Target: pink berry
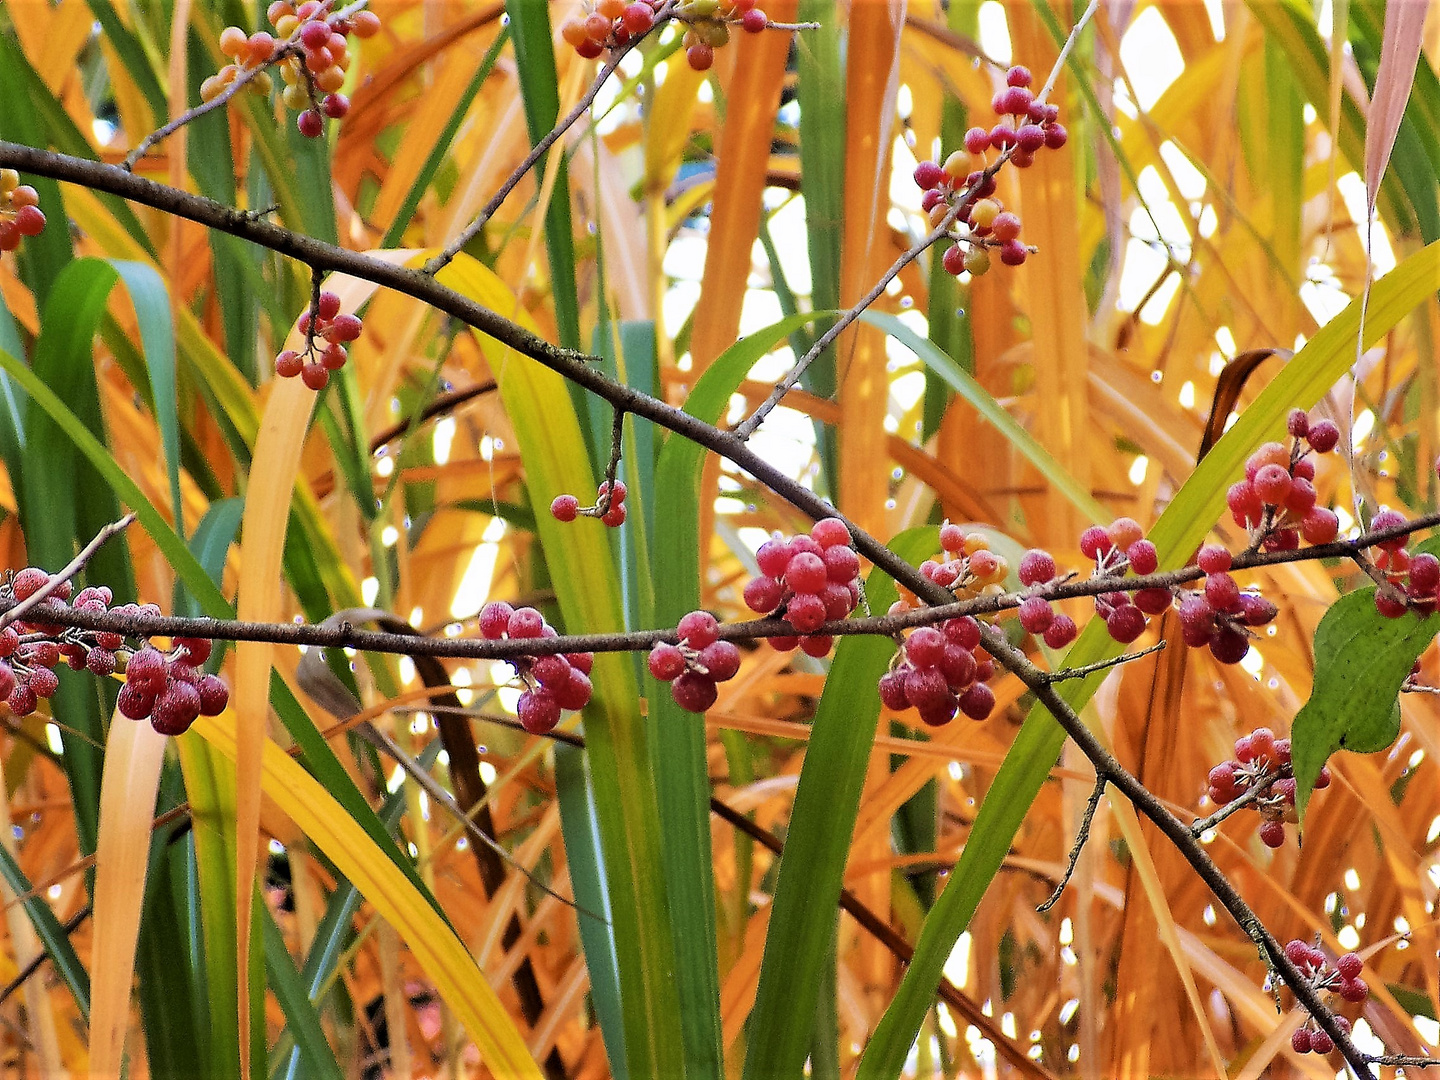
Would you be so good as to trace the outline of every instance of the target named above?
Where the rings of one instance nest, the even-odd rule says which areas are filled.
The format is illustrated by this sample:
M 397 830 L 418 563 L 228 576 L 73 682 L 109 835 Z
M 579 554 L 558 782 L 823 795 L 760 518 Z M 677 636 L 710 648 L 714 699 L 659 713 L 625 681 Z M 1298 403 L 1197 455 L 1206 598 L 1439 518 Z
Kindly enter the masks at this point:
M 206 716 L 215 716 L 223 712 L 229 701 L 229 691 L 224 681 L 214 674 L 204 674 L 196 687 L 200 697 L 200 714 Z
M 1339 442 L 1340 434 L 1339 427 L 1332 421 L 1325 418 L 1310 424 L 1307 433 L 1306 438 L 1312 448 L 1319 453 L 1327 453 L 1334 449 Z
M 1032 596 L 1021 602 L 1018 613 L 1021 625 L 1029 633 L 1037 635 L 1043 634 L 1054 621 L 1055 613 L 1049 602 L 1042 597 Z
M 846 545 L 837 544 L 826 548 L 821 556 L 826 568 L 828 580 L 833 583 L 845 584 L 857 579 L 860 567 L 859 558 L 853 549 Z
M 969 616 L 964 616 L 946 621 L 941 628 L 946 638 L 950 642 L 972 651 L 979 647 L 981 640 L 981 633 L 978 624 L 974 618 Z
M 323 132 L 323 121 L 320 113 L 313 110 L 307 110 L 300 113 L 297 118 L 297 127 L 301 134 L 308 138 L 319 138 Z
M 701 72 L 711 69 L 714 59 L 714 51 L 712 46 L 704 43 L 697 43 L 686 50 L 687 61 L 694 71 Z M 704 711 L 702 708 L 690 711 Z M 713 684 L 710 685 L 713 691 Z
M 1173 598 L 1170 590 L 1164 588 L 1138 589 L 1133 596 L 1133 603 L 1139 610 L 1148 615 L 1159 615 L 1169 610 L 1172 605 Z
M 327 95 L 322 102 L 322 108 L 326 116 L 335 120 L 343 119 L 348 113 L 350 108 L 350 101 L 346 94 L 335 92 Z
M 718 622 L 709 612 L 696 610 L 687 614 L 680 619 L 677 630 L 684 643 L 696 650 L 702 649 L 718 639 Z
M 1028 68 L 1017 65 L 1008 69 L 1006 76 L 1006 84 L 1011 87 L 1029 87 L 1032 82 L 1032 75 Z
M 1050 149 L 1059 149 L 1065 145 L 1068 140 L 1068 132 L 1063 126 L 1057 123 L 1050 123 L 1045 127 L 1046 135 L 1045 146 Z
M 1339 520 L 1334 511 L 1324 507 L 1315 506 L 1306 512 L 1301 520 L 1300 533 L 1308 544 L 1321 545 L 1330 543 L 1336 539 L 1339 529 Z
M 888 672 L 880 678 L 878 685 L 880 699 L 885 708 L 898 712 L 908 709 L 910 705 L 905 692 L 905 671 L 901 669 L 895 669 Z
M 1310 1030 L 1302 1027 L 1295 1030 L 1292 1034 L 1291 1041 L 1292 1049 L 1295 1053 L 1302 1054 L 1309 1053 L 1312 1048 L 1312 1039 Z
M 582 709 L 588 704 L 593 691 L 593 687 L 587 675 L 573 668 L 569 668 L 569 679 L 555 688 L 553 692 L 557 703 L 562 709 L 574 711 Z
M 575 495 L 563 494 L 558 496 L 553 500 L 550 508 L 553 517 L 557 520 L 563 522 L 573 522 L 577 518 L 579 503 Z
M 1237 664 L 1249 653 L 1250 645 L 1248 637 L 1237 630 L 1226 627 L 1217 630 L 1210 640 L 1209 647 L 1216 660 L 1225 664 Z
M 914 666 L 924 668 L 933 667 L 939 664 L 946 642 L 942 632 L 932 627 L 920 627 L 915 629 L 905 643 L 906 656 Z
M 743 30 L 749 33 L 759 33 L 765 30 L 769 23 L 766 14 L 758 8 L 753 8 L 743 14 L 741 21 Z
M 717 640 L 701 650 L 697 658 L 699 665 L 705 669 L 713 681 L 720 682 L 731 680 L 740 670 L 741 656 L 739 649 L 730 641 Z
M 756 553 L 756 560 L 762 573 L 776 579 L 783 576 L 793 553 L 788 541 L 775 537 L 762 544 Z
M 1078 633 L 1078 629 L 1072 618 L 1064 613 L 1056 615 L 1050 626 L 1043 634 L 1044 641 L 1049 648 L 1058 650 L 1066 647 L 1074 641 Z
M 1290 411 L 1287 416 L 1287 432 L 1294 438 L 1305 438 L 1309 429 L 1309 422 L 1308 415 L 1304 409 L 1296 408 Z
M 852 538 L 848 527 L 842 519 L 832 517 L 819 520 L 811 527 L 810 536 L 823 550 L 839 545 L 849 545 Z
M 1281 507 L 1289 496 L 1293 481 L 1288 469 L 1276 464 L 1267 464 L 1258 469 L 1252 482 L 1257 494 L 1265 504 Z
M 1079 543 L 1082 554 L 1088 559 L 1096 559 L 1113 549 L 1113 545 L 1109 535 L 1105 528 L 1097 524 L 1088 528 L 1082 533 Z
M 676 679 L 671 685 L 672 696 L 680 707 L 690 712 L 703 713 L 714 704 L 718 697 L 715 682 L 708 677 L 692 671 L 687 671 Z
M 542 689 L 522 693 L 517 704 L 517 715 L 522 725 L 527 732 L 534 735 L 542 735 L 548 733 L 558 724 L 561 714 L 561 705 L 549 691 Z
M 1240 592 L 1238 585 L 1230 574 L 1223 572 L 1207 575 L 1204 587 L 1205 599 L 1215 611 L 1233 611 L 1238 607 Z
M 809 634 L 818 629 L 825 621 L 827 614 L 825 603 L 818 594 L 805 592 L 794 594 L 787 604 L 784 617 L 800 634 Z
M 991 146 L 990 133 L 982 127 L 973 127 L 966 132 L 964 139 L 964 145 L 967 151 L 974 155 L 980 155 L 986 152 Z
M 939 186 L 945 178 L 944 169 L 934 161 L 923 161 L 918 164 L 914 172 L 914 179 L 917 186 L 923 191 L 928 191 Z
M 1259 828 L 1259 837 L 1265 845 L 1271 848 L 1278 848 L 1284 845 L 1285 839 L 1285 831 L 1283 822 L 1276 820 L 1265 820 Z
M 1208 778 L 1210 793 L 1215 802 L 1223 806 L 1238 796 L 1238 789 L 1236 783 L 1234 762 L 1225 761 L 1211 769 Z
M 751 610 L 761 614 L 767 614 L 776 610 L 779 606 L 784 595 L 784 587 L 773 578 L 761 575 L 747 583 L 743 592 L 744 601 Z
M 960 710 L 973 720 L 982 720 L 987 718 L 995 707 L 995 696 L 990 687 L 983 682 L 976 681 L 960 696 L 959 703 Z
M 1158 567 L 1158 553 L 1153 543 L 1147 539 L 1140 539 L 1129 545 L 1126 551 L 1131 570 L 1135 573 L 1141 575 L 1146 575 L 1154 573 Z
M 621 18 L 625 28 L 632 37 L 638 37 L 649 31 L 654 26 L 654 10 L 646 3 L 635 2 L 626 6 L 622 13 Z
M 1360 957 L 1354 953 L 1346 953 L 1337 958 L 1335 965 L 1337 971 L 1343 979 L 1358 979 L 1363 969 L 1363 963 Z
M 1310 1048 L 1312 1052 L 1323 1055 L 1332 1052 L 1334 1048 L 1333 1040 L 1325 1031 L 1315 1030 L 1310 1034 Z
M 802 552 L 792 557 L 785 571 L 785 582 L 790 588 L 798 593 L 811 593 L 818 592 L 828 580 L 826 565 L 821 557 L 807 552 Z
M 1022 556 L 1018 570 L 1018 576 L 1022 585 L 1029 586 L 1048 583 L 1056 577 L 1056 566 L 1053 556 L 1041 549 L 1031 549 Z
M 1127 605 L 1114 610 L 1106 620 L 1107 629 L 1115 640 L 1125 644 L 1131 643 L 1143 634 L 1146 626 L 1146 621 L 1143 613 L 1133 605 Z
M 543 635 L 544 625 L 543 616 L 536 610 L 527 606 L 513 611 L 507 622 L 506 631 L 510 638 L 529 639 L 539 638 Z
M 483 637 L 490 640 L 497 640 L 505 636 L 511 616 L 515 613 L 511 605 L 503 601 L 491 601 L 482 608 L 479 618 L 479 625 Z

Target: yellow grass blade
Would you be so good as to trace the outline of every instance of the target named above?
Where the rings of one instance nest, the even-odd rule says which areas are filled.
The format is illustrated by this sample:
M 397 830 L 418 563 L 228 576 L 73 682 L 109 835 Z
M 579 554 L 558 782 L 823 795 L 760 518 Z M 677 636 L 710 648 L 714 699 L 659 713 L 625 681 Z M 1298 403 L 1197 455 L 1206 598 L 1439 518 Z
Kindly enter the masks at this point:
M 484 1065 L 496 1076 L 539 1079 L 541 1074 L 507 1012 L 459 938 L 393 863 L 315 779 L 275 744 L 262 736 L 258 773 L 261 789 L 343 873 L 407 944 L 415 960 L 478 1047 Z M 247 721 L 234 709 L 217 718 L 201 718 L 192 729 L 227 758 L 238 759 L 241 738 L 236 731 Z
M 131 990 L 155 804 L 166 741 L 148 722 L 134 722 L 117 714 L 111 724 L 104 762 L 96 858 L 93 942 L 91 964 L 91 1018 L 89 1050 L 91 1075 L 104 1077 L 121 1075 L 125 1035 L 129 1026 Z

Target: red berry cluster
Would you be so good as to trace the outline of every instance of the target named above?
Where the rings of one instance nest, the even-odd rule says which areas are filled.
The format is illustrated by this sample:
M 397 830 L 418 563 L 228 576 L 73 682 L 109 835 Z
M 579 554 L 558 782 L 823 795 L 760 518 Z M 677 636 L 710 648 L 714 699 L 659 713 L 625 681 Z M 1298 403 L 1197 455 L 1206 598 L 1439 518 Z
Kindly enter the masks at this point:
M 573 522 L 579 516 L 596 517 L 609 527 L 617 528 L 625 522 L 628 513 L 625 503 L 628 490 L 623 481 L 616 479 L 614 486 L 614 495 L 610 495 L 611 488 L 609 481 L 603 481 L 598 485 L 595 505 L 582 507 L 575 496 L 568 494 L 559 495 L 551 502 L 551 516 L 564 523 Z
M 1030 251 L 1019 239 L 1022 219 L 992 198 L 996 188 L 993 171 L 1002 161 L 988 162 L 986 155 L 992 149 L 1008 156 L 1004 159 L 1022 169 L 1032 165 L 1036 153 L 1044 148 L 1059 149 L 1068 139 L 1067 131 L 1058 123 L 1059 107 L 1038 101 L 1029 88 L 1033 77 L 1027 68 L 1019 66 L 1008 69 L 1005 87 L 994 95 L 992 106 L 1000 120 L 993 128 L 973 127 L 964 135 L 964 150 L 953 151 L 942 165 L 934 161 L 922 161 L 913 173 L 916 184 L 924 193 L 921 204 L 932 228 L 938 227 L 958 204 L 959 218 L 968 228 L 941 257 L 946 270 L 956 276 L 967 271 L 976 277 L 987 272 L 991 264 L 990 248 L 997 249 L 1002 263 L 1013 266 L 1023 264 Z M 971 169 L 974 158 L 979 158 L 979 168 Z
M 1384 617 L 1397 618 L 1411 610 L 1423 617 L 1433 613 L 1437 606 L 1437 591 L 1440 587 L 1440 558 L 1424 552 L 1411 556 L 1405 547 L 1406 539 L 1403 535 L 1379 542 L 1374 559 L 1376 567 L 1382 572 L 1391 588 L 1376 588 L 1374 600 L 1376 608 Z M 1370 524 L 1371 531 L 1380 531 L 1404 525 L 1407 519 L 1397 511 L 1383 510 L 1375 515 Z
M 331 0 L 307 0 L 296 8 L 286 0 L 273 0 L 266 15 L 281 37 L 299 46 L 286 57 L 279 70 L 286 85 L 281 98 L 286 107 L 298 112 L 297 128 L 305 137 L 318 138 L 323 132 L 323 116 L 339 120 L 349 112 L 350 101 L 341 91 L 352 58 L 347 41 L 350 33 L 361 39 L 373 37 L 382 26 L 379 17 L 372 12 L 363 10 L 347 18 L 330 16 Z
M 1298 549 L 1302 539 L 1313 546 L 1332 542 L 1338 533 L 1338 516 L 1330 509 L 1316 505 L 1315 468 L 1308 451 L 1324 454 L 1332 451 L 1339 442 L 1339 428 L 1330 420 L 1311 421 L 1303 409 L 1294 409 L 1288 417 L 1287 426 L 1293 438 L 1290 449 L 1278 442 L 1263 443 L 1246 462 L 1245 477 L 1227 490 L 1227 503 L 1236 524 L 1250 531 L 1252 540 L 1259 541 L 1266 551 Z
M 135 720 L 150 717 L 157 732 L 168 735 L 182 734 L 199 715 L 218 715 L 228 703 L 228 689 L 220 677 L 198 670 L 212 652 L 209 639 L 177 638 L 167 654 L 148 644 L 128 651 L 122 633 L 89 630 L 43 621 L 44 610 L 65 607 L 72 597 L 72 583 L 64 580 L 48 594 L 43 604 L 0 631 L 0 694 L 17 717 L 30 714 L 59 687 L 55 669 L 63 659 L 71 669 L 106 677 L 115 673 L 122 655 L 129 655 L 125 665 L 126 681 L 116 702 L 120 713 Z M 50 582 L 50 574 L 38 567 L 26 567 L 0 586 L 0 600 L 13 604 L 32 597 Z M 91 586 L 73 595 L 72 610 L 91 614 L 106 614 L 114 597 L 107 586 Z M 115 614 L 160 613 L 158 606 L 125 604 L 113 609 Z
M 340 314 L 340 298 L 332 292 L 322 291 L 315 306 L 300 317 L 296 330 L 306 336 L 305 351 L 286 349 L 276 357 L 274 365 L 277 376 L 289 378 L 299 375 L 306 386 L 315 391 L 323 390 L 328 383 L 331 371 L 337 371 L 345 365 L 348 355 L 343 343 L 354 342 L 362 333 L 362 320 L 355 314 Z M 324 346 L 317 348 L 317 337 L 324 339 Z
M 568 18 L 560 28 L 563 39 L 582 57 L 589 59 L 600 56 L 605 51 L 623 47 L 652 30 L 666 0 L 596 0 L 585 5 L 586 15 Z M 715 49 L 728 44 L 731 24 L 738 24 L 745 32 L 758 33 L 770 25 L 765 13 L 754 6 L 757 0 L 681 0 L 669 15 L 688 24 L 682 43 L 688 64 L 696 71 L 706 71 L 713 65 Z
M 125 667 L 126 680 L 117 699 L 117 709 L 122 715 L 135 720 L 149 718 L 154 729 L 161 734 L 174 736 L 185 733 L 199 715 L 216 716 L 227 706 L 229 694 L 225 683 L 217 676 L 198 669 L 210 656 L 212 644 L 207 638 L 176 638 L 168 652 L 162 652 L 150 644 L 131 653 Z
M 1255 593 L 1243 592 L 1229 572 L 1232 562 L 1230 552 L 1218 545 L 1205 545 L 1197 555 L 1197 564 L 1207 575 L 1199 590 L 1180 592 L 1178 611 L 1182 639 L 1190 647 L 1208 647 L 1217 661 L 1228 664 L 1238 663 L 1248 654 L 1252 629 L 1270 623 L 1278 613 L 1272 602 Z
M 813 634 L 824 622 L 845 619 L 859 603 L 859 557 L 851 546 L 850 530 L 840 518 L 825 518 L 815 523 L 809 534 L 786 538 L 777 534 L 760 546 L 755 555 L 761 574 L 744 587 L 743 598 L 748 607 L 759 614 L 778 614 L 798 632 L 795 636 L 770 637 L 772 647 L 784 651 L 800 648 L 809 656 L 824 657 L 834 643 L 830 636 Z
M 923 723 L 932 726 L 940 726 L 952 721 L 959 711 L 976 720 L 984 720 L 994 708 L 995 696 L 986 681 L 994 675 L 994 662 L 980 647 L 981 633 L 978 623 L 970 616 L 945 621 L 937 627 L 922 626 L 914 629 L 904 643 L 903 656 L 879 681 L 880 698 L 885 707 L 898 712 L 914 707 Z
M 1224 806 L 1255 790 L 1257 796 L 1251 804 L 1264 818 L 1258 832 L 1262 842 L 1273 849 L 1282 846 L 1285 839 L 1284 823 L 1296 821 L 1295 794 L 1296 784 L 1291 767 L 1291 743 L 1289 739 L 1276 739 L 1270 728 L 1260 727 L 1234 742 L 1235 759 L 1222 762 L 1210 770 L 1208 796 L 1219 806 Z M 1327 767 L 1322 766 L 1314 785 L 1317 790 L 1329 787 L 1331 778 Z
M 1356 953 L 1347 953 L 1340 956 L 1332 964 L 1321 950 L 1299 939 L 1293 939 L 1286 944 L 1284 950 L 1287 958 L 1299 968 L 1315 990 L 1336 992 L 1344 1001 L 1354 1004 L 1365 1001 L 1369 994 L 1368 986 L 1361 977 L 1363 962 Z M 1297 1053 L 1329 1054 L 1334 1048 L 1332 1037 L 1321 1029 L 1311 1027 L 1312 1020 L 1307 1019 L 1306 1024 L 1292 1034 L 1292 1049 Z M 1332 1019 L 1347 1035 L 1351 1029 L 1351 1023 L 1343 1016 L 1335 1015 Z
M 38 194 L 34 188 L 28 185 L 21 185 L 18 172 L 11 169 L 0 169 L 0 251 L 13 251 L 18 247 L 22 238 L 38 236 L 45 226 L 46 218 L 38 206 Z
M 718 696 L 716 684 L 733 678 L 739 672 L 741 653 L 732 642 L 718 639 L 718 622 L 706 611 L 692 611 L 680 619 L 677 629 L 680 639 L 679 644 L 657 643 L 648 656 L 648 670 L 658 680 L 670 683 L 672 696 L 680 707 L 692 712 L 703 713 L 714 704 Z
M 536 735 L 548 733 L 559 721 L 562 709 L 580 710 L 590 701 L 593 688 L 589 677 L 595 657 L 589 652 L 507 658 L 526 688 L 519 698 L 516 714 L 526 731 Z M 485 605 L 480 612 L 479 625 L 482 636 L 488 640 L 552 638 L 558 635 L 537 610 L 529 607 L 515 608 L 503 601 L 494 601 Z
M 1018 613 L 1022 628 L 1034 635 L 1042 637 L 1046 645 L 1054 650 L 1064 648 L 1074 641 L 1079 629 L 1071 616 L 1055 611 L 1050 601 L 1041 595 L 1031 594 L 1020 603 Z M 1052 554 L 1040 549 L 1030 549 L 1022 558 L 1017 573 L 1022 585 L 1031 588 L 1044 588 L 1057 578 L 1057 567 Z
M 663 6 L 663 0 L 599 0 L 582 16 L 573 16 L 562 23 L 560 30 L 562 37 L 583 59 L 594 59 L 608 49 L 620 48 L 649 32 L 655 24 L 656 10 Z

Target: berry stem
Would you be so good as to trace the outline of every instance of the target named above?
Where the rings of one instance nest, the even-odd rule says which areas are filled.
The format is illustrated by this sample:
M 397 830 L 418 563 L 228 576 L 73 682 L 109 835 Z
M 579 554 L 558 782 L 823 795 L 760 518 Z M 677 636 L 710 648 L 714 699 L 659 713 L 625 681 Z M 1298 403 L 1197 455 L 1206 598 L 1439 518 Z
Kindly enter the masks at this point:
M 136 520 L 136 513 L 131 513 L 103 527 L 68 564 L 57 573 L 50 576 L 49 580 L 35 592 L 0 614 L 0 631 L 8 626 L 38 604 L 42 603 L 66 582 L 79 573 L 104 543 L 125 529 Z
M 1076 868 L 1083 847 L 1088 839 L 1091 826 L 1102 796 L 1109 782 L 1109 776 L 1103 772 L 1097 774 L 1096 781 L 1078 826 L 1075 839 L 1070 851 L 1065 871 L 1049 897 L 1036 909 L 1038 914 L 1047 912 L 1059 901 Z
M 1270 792 L 1268 783 L 1252 783 L 1243 794 L 1227 803 L 1210 816 L 1195 820 L 1190 827 L 1191 834 L 1197 838 L 1217 826 L 1234 813 L 1256 802 Z M 1273 780 L 1277 774 L 1271 774 Z
M 1140 650 L 1075 668 L 1065 668 L 1046 674 L 1047 681 L 1053 683 L 1084 677 L 1095 672 L 1124 664 L 1163 650 L 1168 643 L 1162 639 L 1155 644 Z
M 555 126 L 538 141 L 471 222 L 437 255 L 424 265 L 421 272 L 432 277 L 450 263 L 459 252 L 477 236 L 515 188 L 560 137 L 566 133 L 589 109 L 603 85 L 618 68 L 622 59 L 642 40 L 673 15 L 674 0 L 656 11 L 652 29 L 634 37 L 613 52 L 590 85 L 570 111 L 556 122 Z
M 1090 0 L 1084 12 L 1069 33 L 1045 82 L 1035 99 L 1042 103 L 1046 102 L 1058 79 L 1061 71 L 1066 63 L 1081 33 L 1098 8 L 1100 0 Z

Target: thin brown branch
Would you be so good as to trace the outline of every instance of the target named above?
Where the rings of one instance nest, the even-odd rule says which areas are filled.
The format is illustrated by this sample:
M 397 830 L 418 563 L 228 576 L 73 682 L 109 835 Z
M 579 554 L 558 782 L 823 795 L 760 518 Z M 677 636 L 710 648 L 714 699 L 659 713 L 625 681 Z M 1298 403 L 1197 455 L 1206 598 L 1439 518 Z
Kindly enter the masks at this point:
M 1064 872 L 1049 897 L 1036 908 L 1037 912 L 1043 913 L 1051 909 L 1059 900 L 1073 875 L 1083 848 L 1089 837 L 1090 828 L 1109 779 L 1104 773 L 1097 775 L 1095 784 L 1082 815 Z
M 46 600 L 59 588 L 80 572 L 104 543 L 127 527 L 136 520 L 136 514 L 130 513 L 117 521 L 104 526 L 97 534 L 67 565 L 54 575 L 37 591 L 0 614 L 0 630 L 5 628 L 25 613 Z

